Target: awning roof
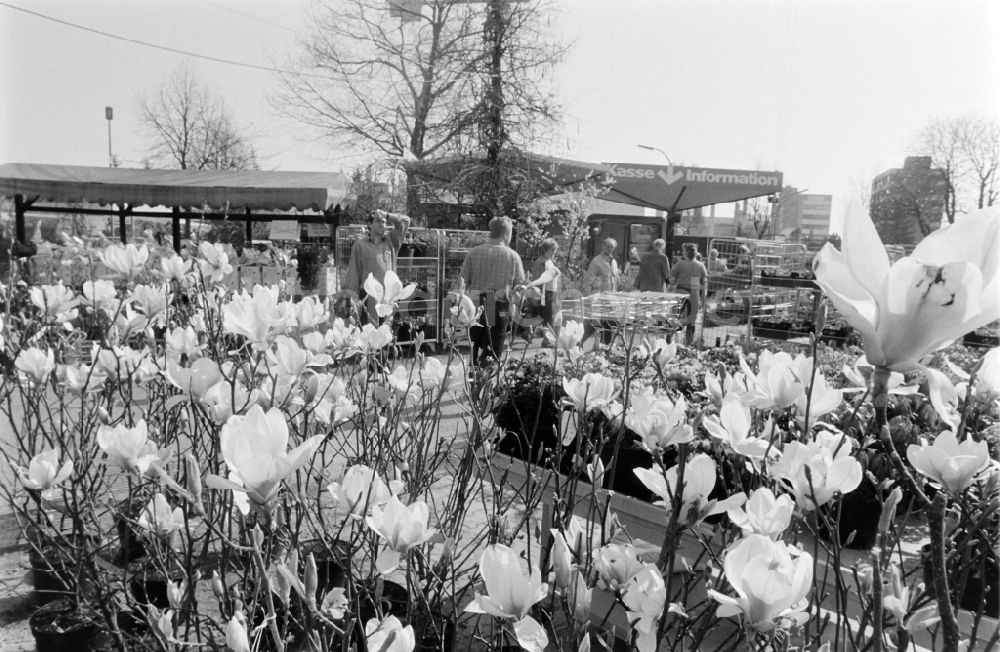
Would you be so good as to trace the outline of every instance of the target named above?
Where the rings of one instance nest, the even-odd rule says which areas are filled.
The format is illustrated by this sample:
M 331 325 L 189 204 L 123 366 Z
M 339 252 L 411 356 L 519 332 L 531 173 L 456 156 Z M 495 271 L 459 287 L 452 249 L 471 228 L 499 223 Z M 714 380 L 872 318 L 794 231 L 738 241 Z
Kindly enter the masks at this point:
M 599 197 L 609 201 L 653 208 L 666 211 L 681 211 L 709 205 L 734 202 L 755 197 L 778 193 L 782 190 L 783 174 L 779 171 L 766 171 L 638 164 L 632 163 L 609 163 L 614 181 L 610 189 Z
M 250 210 L 323 210 L 342 202 L 349 192 L 349 178 L 340 173 L 269 171 L 157 170 L 37 164 L 12 163 L 0 165 L 0 193 L 9 196 L 20 194 L 29 200 L 37 196 L 40 202 L 111 204 L 138 206 L 159 206 L 200 209 L 206 206 L 215 209 Z

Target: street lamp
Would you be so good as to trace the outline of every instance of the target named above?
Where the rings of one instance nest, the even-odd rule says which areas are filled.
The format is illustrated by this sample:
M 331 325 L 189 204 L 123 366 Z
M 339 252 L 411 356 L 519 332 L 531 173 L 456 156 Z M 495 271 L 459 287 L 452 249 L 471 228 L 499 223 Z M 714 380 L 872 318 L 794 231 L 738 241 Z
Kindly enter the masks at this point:
M 114 163 L 114 159 L 112 151 L 112 144 L 111 123 L 113 119 L 113 108 L 110 106 L 105 106 L 105 116 L 108 123 L 108 153 L 109 167 L 115 167 Z
M 642 144 L 638 144 L 637 147 L 647 150 L 654 151 L 658 152 L 664 156 L 668 163 L 668 165 L 673 166 L 673 164 L 669 157 L 662 149 L 655 147 Z

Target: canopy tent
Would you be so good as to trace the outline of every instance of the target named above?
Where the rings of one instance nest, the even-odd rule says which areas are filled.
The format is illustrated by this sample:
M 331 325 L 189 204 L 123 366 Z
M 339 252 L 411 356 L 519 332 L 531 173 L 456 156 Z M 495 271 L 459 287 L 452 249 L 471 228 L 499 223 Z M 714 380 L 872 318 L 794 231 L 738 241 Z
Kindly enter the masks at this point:
M 565 159 L 511 149 L 502 152 L 500 164 L 505 170 L 518 175 L 525 181 L 532 183 L 539 192 L 546 193 L 561 192 L 583 181 L 592 180 L 600 182 L 610 178 L 611 171 L 609 166 Z M 474 180 L 479 175 L 490 169 L 485 153 L 481 152 L 466 156 L 452 156 L 408 162 L 406 168 L 433 185 L 451 186 Z
M 345 175 L 337 173 L 270 171 L 158 170 L 14 163 L 0 165 L 0 194 L 15 198 L 15 230 L 18 241 L 25 242 L 25 211 L 117 215 L 123 225 L 127 216 L 172 217 L 174 248 L 180 247 L 180 218 L 190 216 L 195 209 L 199 217 L 218 218 L 237 217 L 249 221 L 255 220 L 292 219 L 289 215 L 253 213 L 259 211 L 315 210 L 325 211 L 344 201 L 348 195 L 350 182 Z M 137 206 L 171 208 L 172 214 L 135 210 Z M 117 205 L 117 209 L 68 207 L 69 204 Z M 294 217 L 301 222 L 326 222 L 324 215 Z
M 781 192 L 783 173 L 776 171 L 761 171 L 649 165 L 626 163 L 609 163 L 614 181 L 607 193 L 601 195 L 601 199 L 673 212 L 681 211 L 721 203 L 728 203 Z

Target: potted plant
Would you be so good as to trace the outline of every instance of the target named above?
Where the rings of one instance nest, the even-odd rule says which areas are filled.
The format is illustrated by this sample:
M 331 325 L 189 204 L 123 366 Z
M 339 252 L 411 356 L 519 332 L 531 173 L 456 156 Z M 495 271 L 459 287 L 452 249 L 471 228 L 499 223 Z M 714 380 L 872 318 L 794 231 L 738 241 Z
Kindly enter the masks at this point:
M 38 608 L 29 618 L 29 625 L 35 639 L 37 652 L 80 652 L 86 650 L 97 649 L 103 633 L 98 615 L 95 610 L 84 604 L 78 603 L 73 597 L 64 597 L 50 602 Z

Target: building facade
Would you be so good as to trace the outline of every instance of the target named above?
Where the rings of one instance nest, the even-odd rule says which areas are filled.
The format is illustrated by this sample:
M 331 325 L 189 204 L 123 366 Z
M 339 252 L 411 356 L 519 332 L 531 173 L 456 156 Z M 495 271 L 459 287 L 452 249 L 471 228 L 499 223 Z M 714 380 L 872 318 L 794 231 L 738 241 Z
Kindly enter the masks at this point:
M 946 194 L 946 176 L 943 170 L 932 167 L 931 157 L 907 157 L 902 168 L 889 169 L 875 177 L 872 184 L 870 215 L 883 242 L 887 244 L 915 244 L 928 234 L 940 227 L 944 213 Z

